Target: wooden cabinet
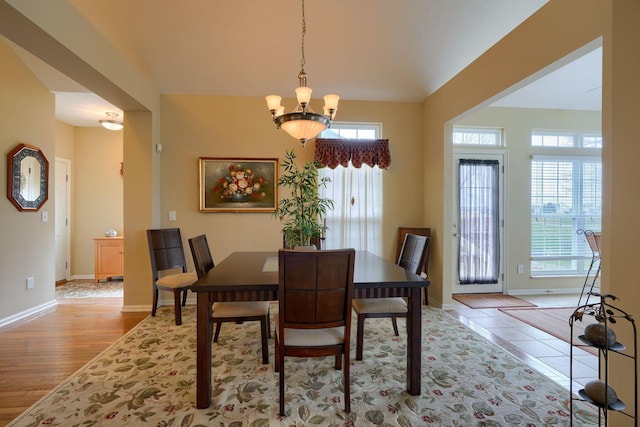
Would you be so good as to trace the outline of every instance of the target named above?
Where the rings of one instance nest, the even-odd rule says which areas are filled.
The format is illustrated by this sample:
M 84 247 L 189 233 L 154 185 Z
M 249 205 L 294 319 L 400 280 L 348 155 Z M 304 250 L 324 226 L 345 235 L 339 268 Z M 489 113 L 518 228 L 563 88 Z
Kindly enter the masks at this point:
M 120 237 L 109 237 L 95 238 L 95 275 L 94 282 L 97 283 L 100 279 L 113 277 L 116 276 L 123 276 L 123 237 L 119 236 Z

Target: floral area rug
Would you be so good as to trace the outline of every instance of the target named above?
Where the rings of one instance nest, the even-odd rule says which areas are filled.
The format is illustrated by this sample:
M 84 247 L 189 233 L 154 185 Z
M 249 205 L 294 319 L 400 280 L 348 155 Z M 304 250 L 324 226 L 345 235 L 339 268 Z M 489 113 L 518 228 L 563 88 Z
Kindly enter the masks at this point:
M 84 281 L 72 281 L 56 287 L 56 299 L 79 298 L 123 297 L 123 281 L 107 281 L 96 283 L 92 281 L 88 282 Z
M 212 405 L 206 409 L 195 409 L 196 367 L 196 324 L 194 307 L 187 307 L 183 313 L 183 326 L 174 326 L 173 310 L 161 308 L 157 317 L 148 317 L 126 335 L 12 422 L 8 426 L 182 426 L 342 426 L 560 426 L 569 426 L 569 392 L 467 328 L 445 312 L 424 306 L 423 311 L 422 396 L 411 396 L 406 391 L 406 338 L 393 336 L 390 319 L 368 319 L 366 323 L 364 361 L 351 361 L 352 413 L 344 413 L 342 372 L 333 369 L 333 358 L 286 358 L 286 417 L 278 417 L 278 375 L 271 364 L 261 365 L 259 329 L 258 322 L 224 323 L 218 343 L 213 343 L 212 370 Z M 597 411 L 583 402 L 573 401 L 575 427 L 598 425 Z M 270 339 L 270 360 L 273 364 L 273 339 Z

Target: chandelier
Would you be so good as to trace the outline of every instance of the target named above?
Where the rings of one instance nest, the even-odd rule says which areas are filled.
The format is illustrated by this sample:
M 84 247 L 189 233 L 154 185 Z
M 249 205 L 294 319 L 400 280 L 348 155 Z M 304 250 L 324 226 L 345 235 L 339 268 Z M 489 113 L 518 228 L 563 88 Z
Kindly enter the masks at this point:
M 101 125 L 107 129 L 116 131 L 123 129 L 123 122 L 118 119 L 119 114 L 114 112 L 106 112 L 107 119 L 102 119 L 98 121 Z
M 307 140 L 316 137 L 320 132 L 329 127 L 336 114 L 339 96 L 334 94 L 324 95 L 325 104 L 323 114 L 314 113 L 309 105 L 311 98 L 312 89 L 307 86 L 308 76 L 304 68 L 305 64 L 304 41 L 306 33 L 306 24 L 304 6 L 304 0 L 302 0 L 302 18 L 301 69 L 298 75 L 299 85 L 295 90 L 298 103 L 295 109 L 289 113 L 284 114 L 284 107 L 280 105 L 281 97 L 277 95 L 270 95 L 266 97 L 268 108 L 278 129 L 282 128 L 291 136 L 301 141 L 302 145 L 305 146 Z

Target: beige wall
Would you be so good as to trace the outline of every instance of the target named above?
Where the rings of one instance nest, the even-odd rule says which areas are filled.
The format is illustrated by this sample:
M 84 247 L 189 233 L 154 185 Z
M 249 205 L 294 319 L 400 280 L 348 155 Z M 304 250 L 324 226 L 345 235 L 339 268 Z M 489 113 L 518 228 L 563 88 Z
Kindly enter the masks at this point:
M 533 130 L 550 130 L 580 132 L 601 132 L 601 112 L 587 111 L 545 110 L 517 108 L 503 108 L 487 107 L 466 116 L 456 121 L 455 125 L 499 128 L 504 130 L 505 145 L 504 150 L 505 154 L 505 233 L 506 239 L 504 251 L 505 259 L 505 275 L 506 291 L 511 294 L 540 292 L 544 293 L 548 290 L 572 290 L 581 289 L 584 282 L 584 276 L 572 277 L 534 278 L 530 277 L 530 188 L 529 173 L 531 156 L 534 152 L 530 144 L 530 135 Z M 517 274 L 517 264 L 525 265 L 525 274 Z M 542 150 L 538 149 L 535 154 L 543 154 Z M 554 154 L 552 149 L 544 154 Z
M 640 137 L 638 131 L 638 120 L 640 116 L 640 82 L 638 78 L 640 71 L 640 27 L 637 23 L 640 16 L 640 3 L 636 0 L 611 0 L 609 7 L 603 15 L 607 22 L 611 23 L 611 34 L 607 33 L 604 41 L 603 110 L 603 127 L 605 142 L 603 157 L 605 166 L 604 179 L 603 246 L 602 250 L 603 270 L 602 280 L 606 290 L 620 299 L 613 303 L 635 316 L 636 322 L 639 314 L 640 288 L 637 284 L 638 246 L 640 231 L 633 225 L 637 220 L 637 213 L 640 208 L 640 199 L 637 195 L 637 185 L 640 181 L 640 169 L 637 164 L 640 157 Z M 618 394 L 631 402 L 626 408 L 632 408 L 633 383 L 630 378 L 634 365 L 617 357 L 612 363 L 611 378 Z M 618 339 L 630 348 L 634 338 L 631 328 L 621 331 L 617 329 Z M 630 425 L 629 419 L 611 411 L 612 418 L 611 427 Z M 638 360 L 634 360 L 636 372 Z
M 235 250 L 273 250 L 281 246 L 280 222 L 268 213 L 199 213 L 199 194 L 198 158 L 205 157 L 283 158 L 286 149 L 295 148 L 299 162 L 312 161 L 314 152 L 314 140 L 305 147 L 282 131 L 276 129 L 270 118 L 263 98 L 254 98 L 176 95 L 163 95 L 162 100 L 162 153 L 152 154 L 161 158 L 161 185 L 162 189 L 161 216 L 162 225 L 180 227 L 185 239 L 203 233 L 207 234 L 214 260 L 221 260 Z M 383 173 L 383 255 L 393 260 L 397 226 L 425 226 L 422 222 L 423 183 L 421 159 L 422 129 L 420 123 L 422 104 L 378 102 L 361 102 L 345 101 L 340 104 L 339 121 L 365 121 L 382 123 L 382 136 L 389 139 L 393 165 Z M 176 210 L 177 222 L 168 222 L 169 210 Z M 295 103 L 290 99 L 287 105 Z
M 51 303 L 54 299 L 54 223 L 55 205 L 52 182 L 55 163 L 54 136 L 55 131 L 54 108 L 54 98 L 31 73 L 9 47 L 4 38 L 0 38 L 0 62 L 2 66 L 2 73 L 0 77 L 0 144 L 2 155 L 0 163 L 0 174 L 3 178 L 2 192 L 6 191 L 7 163 L 6 156 L 20 142 L 40 147 L 49 162 L 49 199 L 44 204 L 39 212 L 19 212 L 4 194 L 0 199 L 0 233 L 3 243 L 0 247 L 0 321 L 18 313 L 36 308 Z M 34 277 L 34 289 L 26 290 L 26 279 L 29 275 Z M 49 222 L 41 222 L 41 211 L 48 211 Z
M 75 127 L 55 119 L 55 156 L 69 160 L 73 162 L 75 155 Z
M 123 178 L 120 174 L 121 163 L 123 159 L 122 131 L 112 131 L 99 127 L 76 127 L 74 134 L 74 156 L 75 160 L 72 165 L 72 189 L 71 254 L 71 274 L 73 278 L 92 278 L 94 273 L 94 237 L 103 237 L 106 229 L 114 228 L 120 236 L 124 233 L 123 214 Z

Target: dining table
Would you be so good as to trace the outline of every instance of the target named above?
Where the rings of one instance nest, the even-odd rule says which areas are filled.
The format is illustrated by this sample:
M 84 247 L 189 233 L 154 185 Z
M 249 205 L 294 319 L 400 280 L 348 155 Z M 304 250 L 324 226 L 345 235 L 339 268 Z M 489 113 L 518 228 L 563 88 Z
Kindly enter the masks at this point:
M 207 408 L 211 405 L 212 307 L 214 302 L 251 301 L 278 301 L 278 251 L 243 251 L 232 253 L 195 282 L 190 289 L 197 294 L 196 381 L 196 408 Z M 412 395 L 419 395 L 421 391 L 421 345 L 422 339 L 421 316 L 421 299 L 422 289 L 429 286 L 429 281 L 371 252 L 356 251 L 354 270 L 354 298 L 372 298 L 403 297 L 407 299 L 408 309 L 406 322 L 407 342 L 407 392 Z

